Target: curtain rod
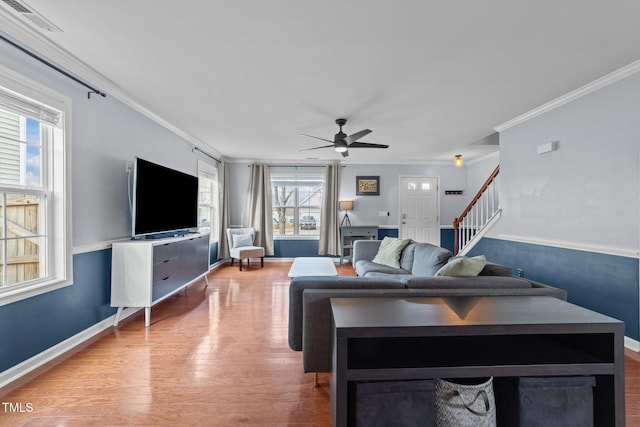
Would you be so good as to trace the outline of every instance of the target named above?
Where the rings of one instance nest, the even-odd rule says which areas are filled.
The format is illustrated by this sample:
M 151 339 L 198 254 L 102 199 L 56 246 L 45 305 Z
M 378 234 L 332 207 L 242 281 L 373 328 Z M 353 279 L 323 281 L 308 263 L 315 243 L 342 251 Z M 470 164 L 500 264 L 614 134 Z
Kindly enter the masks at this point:
M 197 147 L 194 146 L 192 149 L 192 153 L 194 151 L 198 151 L 209 157 L 215 161 L 221 164 L 222 162 L 222 161 L 213 156 Z
M 91 90 L 87 94 L 88 99 L 90 99 L 92 94 L 96 94 L 101 96 L 106 97 L 105 93 L 88 84 L 48 61 L 25 48 L 16 43 L 4 36 L 5 35 L 0 34 L 0 38 L 17 49 L 21 51 L 31 57 L 48 66 L 54 70 L 58 72 Z

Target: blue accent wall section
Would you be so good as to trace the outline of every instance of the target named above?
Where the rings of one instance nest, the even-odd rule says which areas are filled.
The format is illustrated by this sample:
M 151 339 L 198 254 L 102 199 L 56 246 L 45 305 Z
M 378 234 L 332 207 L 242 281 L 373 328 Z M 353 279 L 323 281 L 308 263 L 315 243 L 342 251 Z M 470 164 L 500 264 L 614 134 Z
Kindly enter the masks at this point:
M 274 240 L 274 257 L 286 258 L 303 257 L 313 257 L 318 256 L 319 240 L 289 240 L 283 239 L 281 240 Z
M 115 314 L 116 309 L 110 307 L 111 248 L 99 251 L 79 254 L 73 256 L 74 276 L 74 284 L 60 289 L 0 307 L 0 372 L 12 367 L 34 356 Z
M 514 270 L 523 269 L 526 278 L 566 290 L 568 294 L 568 301 L 625 322 L 625 335 L 636 340 L 640 340 L 639 309 L 640 300 L 639 289 L 639 259 L 598 253 L 488 238 L 484 238 L 470 251 L 469 256 L 484 254 L 489 261 L 511 266 Z
M 396 228 L 392 229 L 388 228 L 381 229 L 383 228 L 379 228 L 378 231 L 378 239 L 381 240 L 385 237 L 397 238 L 399 235 L 398 229 Z
M 274 240 L 274 257 L 283 258 L 306 257 L 311 257 L 318 256 L 318 240 L 291 240 L 283 239 L 281 240 Z M 441 229 L 441 246 L 453 251 L 453 229 Z M 382 240 L 385 237 L 392 237 L 397 238 L 399 235 L 399 230 L 396 228 L 380 228 L 378 231 L 378 239 Z
M 218 258 L 218 242 L 214 242 L 210 243 L 210 250 L 209 265 L 211 265 L 217 262 Z
M 450 229 L 441 229 L 440 232 L 441 237 L 440 235 L 441 242 L 440 246 L 447 249 L 453 253 L 454 251 L 454 243 L 455 239 L 454 238 L 455 232 L 453 228 L 448 228 Z

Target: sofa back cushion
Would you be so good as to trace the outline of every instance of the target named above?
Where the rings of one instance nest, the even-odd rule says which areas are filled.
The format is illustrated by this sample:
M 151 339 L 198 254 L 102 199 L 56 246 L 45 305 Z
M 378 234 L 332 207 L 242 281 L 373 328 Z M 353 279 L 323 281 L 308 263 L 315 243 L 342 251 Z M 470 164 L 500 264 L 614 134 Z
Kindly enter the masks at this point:
M 487 262 L 484 268 L 479 274 L 481 276 L 502 276 L 513 277 L 513 271 L 511 267 L 506 266 L 489 262 Z
M 478 275 L 481 276 L 502 276 L 513 277 L 513 269 L 510 267 L 490 262 L 487 262 L 482 270 Z M 467 258 L 464 256 L 457 255 L 459 256 L 454 256 L 448 261 L 450 262 L 456 259 L 461 258 Z
M 447 263 L 452 254 L 449 250 L 427 243 L 416 244 L 413 263 L 411 270 L 411 274 L 418 276 L 432 276 L 443 266 Z
M 409 272 L 411 272 L 413 267 L 415 250 L 419 243 L 411 242 L 404 249 L 401 254 L 400 261 L 400 268 Z
M 495 276 L 461 276 L 457 277 L 453 276 L 447 276 L 425 277 L 411 276 L 400 280 L 407 288 L 416 289 L 512 289 L 529 289 L 532 287 L 530 282 L 525 279 L 513 277 Z

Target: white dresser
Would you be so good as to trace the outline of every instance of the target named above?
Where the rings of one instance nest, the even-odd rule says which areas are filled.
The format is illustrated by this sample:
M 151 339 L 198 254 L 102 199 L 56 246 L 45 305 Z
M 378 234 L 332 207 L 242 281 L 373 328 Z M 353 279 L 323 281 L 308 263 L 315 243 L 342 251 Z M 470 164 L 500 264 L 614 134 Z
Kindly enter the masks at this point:
M 170 296 L 203 276 L 206 277 L 209 267 L 209 234 L 192 234 L 181 237 L 145 240 L 135 240 L 113 243 L 112 250 L 111 307 L 119 307 L 114 324 L 118 324 L 122 312 L 125 307 L 138 307 L 145 308 L 145 324 L 149 327 L 151 306 Z

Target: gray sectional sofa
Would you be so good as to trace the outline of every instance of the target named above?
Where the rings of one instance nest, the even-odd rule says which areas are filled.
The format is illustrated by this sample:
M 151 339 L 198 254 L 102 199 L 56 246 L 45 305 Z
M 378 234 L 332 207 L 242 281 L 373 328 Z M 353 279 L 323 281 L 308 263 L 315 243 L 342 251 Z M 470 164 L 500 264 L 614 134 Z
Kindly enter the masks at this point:
M 410 243 L 403 251 L 400 258 L 400 269 L 372 263 L 380 241 L 357 241 L 354 246 L 353 261 L 356 273 L 360 276 L 342 276 L 338 277 L 318 276 L 295 277 L 290 281 L 289 298 L 289 345 L 292 350 L 303 351 L 303 367 L 305 372 L 331 372 L 331 318 L 330 298 L 345 297 L 386 297 L 399 298 L 422 297 L 447 297 L 462 296 L 473 297 L 490 296 L 531 295 L 550 296 L 566 300 L 566 291 L 526 279 L 512 276 L 511 268 L 488 262 L 478 276 L 467 277 L 457 276 L 432 276 L 438 269 L 452 259 L 450 251 L 424 243 Z

